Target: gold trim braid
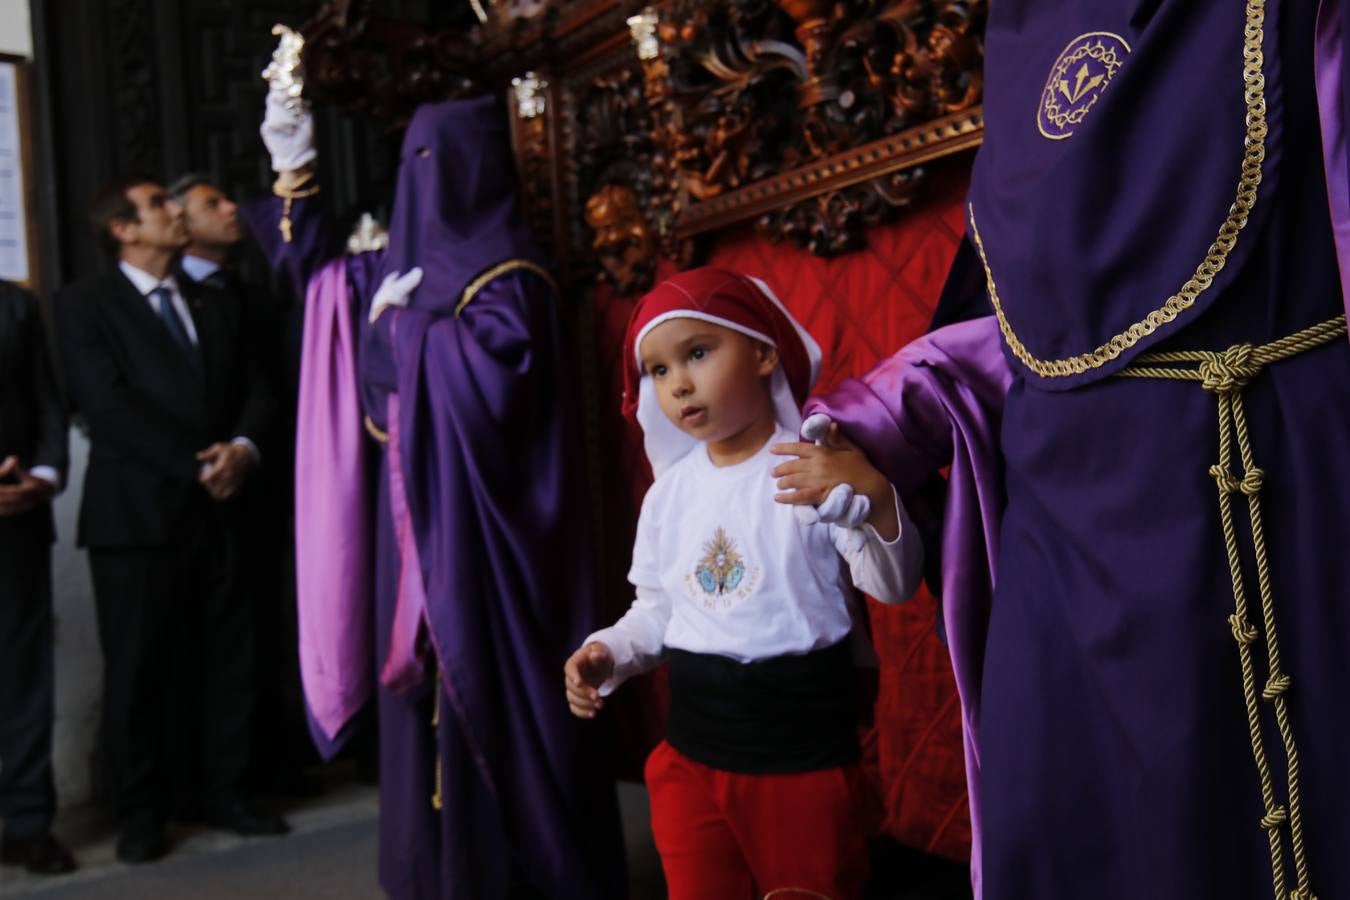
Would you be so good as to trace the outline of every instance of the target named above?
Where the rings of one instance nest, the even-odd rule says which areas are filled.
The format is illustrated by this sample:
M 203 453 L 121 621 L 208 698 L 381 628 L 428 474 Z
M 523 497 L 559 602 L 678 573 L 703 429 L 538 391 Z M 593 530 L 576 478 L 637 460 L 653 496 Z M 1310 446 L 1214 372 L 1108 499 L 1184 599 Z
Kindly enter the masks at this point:
M 1112 362 L 1141 341 L 1172 322 L 1207 290 L 1226 263 L 1256 204 L 1266 153 L 1265 142 L 1268 132 L 1263 53 L 1265 0 L 1247 0 L 1242 72 L 1246 110 L 1245 150 L 1235 200 L 1206 256 L 1186 283 L 1160 307 L 1092 351 L 1061 359 L 1042 359 L 1035 356 L 1020 340 L 1009 322 L 998 294 L 993 273 L 976 223 L 973 204 L 969 205 L 971 231 L 986 274 L 989 295 L 1003 336 L 1016 358 L 1031 371 L 1042 378 L 1067 377 L 1084 373 Z
M 558 288 L 556 282 L 548 271 L 541 266 L 531 261 L 523 259 L 511 259 L 493 266 L 475 278 L 464 290 L 454 310 L 454 315 L 458 316 L 461 312 L 489 282 L 513 271 L 530 271 L 544 279 L 556 292 Z
M 1254 758 L 1266 813 L 1260 822 L 1269 839 L 1275 897 L 1279 900 L 1315 900 L 1310 884 L 1301 818 L 1300 766 L 1285 696 L 1292 682 L 1281 666 L 1268 554 L 1265 543 L 1260 498 L 1265 473 L 1255 466 L 1241 390 L 1268 365 L 1345 338 L 1347 319 L 1342 315 L 1267 345 L 1238 344 L 1222 352 L 1192 351 L 1145 354 L 1118 374 L 1129 377 L 1195 381 L 1218 398 L 1219 462 L 1208 469 L 1216 484 L 1235 607 L 1227 622 L 1238 645 L 1244 697 Z M 1249 620 L 1247 589 L 1234 521 L 1232 495 L 1239 493 L 1247 497 L 1267 658 L 1267 678 L 1259 697 L 1272 705 L 1286 755 L 1287 807 L 1279 802 L 1265 748 L 1252 647 L 1261 638 L 1261 630 Z M 1285 894 L 1284 848 L 1279 829 L 1288 824 L 1297 888 Z M 1234 439 L 1242 469 L 1240 478 L 1231 471 Z

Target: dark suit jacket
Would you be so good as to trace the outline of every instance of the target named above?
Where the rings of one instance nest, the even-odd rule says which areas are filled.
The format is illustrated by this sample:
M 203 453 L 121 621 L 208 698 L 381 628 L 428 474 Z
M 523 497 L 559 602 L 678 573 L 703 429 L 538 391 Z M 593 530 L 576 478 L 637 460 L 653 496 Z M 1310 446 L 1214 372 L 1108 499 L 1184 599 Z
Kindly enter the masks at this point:
M 143 297 L 119 270 L 68 286 L 55 298 L 56 323 L 71 403 L 87 424 L 91 446 L 79 521 L 79 544 L 92 547 L 145 547 L 165 544 L 184 516 L 200 515 L 207 494 L 197 481 L 199 466 L 194 455 L 213 443 L 241 436 L 253 440 L 266 455 L 266 440 L 274 405 L 248 344 L 238 306 L 223 301 L 213 289 L 179 277 L 179 287 L 189 307 L 199 339 L 200 364 L 193 364 Z
M 64 482 L 68 465 L 68 420 L 54 378 L 49 356 L 47 339 L 37 300 L 31 293 L 15 285 L 0 281 L 0 460 L 14 454 L 26 469 L 41 465 L 53 467 Z M 54 537 L 50 504 L 20 516 L 0 517 L 0 541 L 20 536 L 31 536 L 48 543 Z

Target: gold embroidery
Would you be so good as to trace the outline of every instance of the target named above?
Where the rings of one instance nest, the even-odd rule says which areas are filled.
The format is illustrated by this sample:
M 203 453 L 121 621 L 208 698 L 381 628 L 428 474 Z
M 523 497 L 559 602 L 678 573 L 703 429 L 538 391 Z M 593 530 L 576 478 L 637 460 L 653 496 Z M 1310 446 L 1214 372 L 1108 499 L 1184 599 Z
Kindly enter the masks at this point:
M 1241 390 L 1269 365 L 1344 338 L 1347 318 L 1343 315 L 1264 346 L 1236 345 L 1223 352 L 1172 352 L 1144 354 L 1118 374 L 1131 377 L 1196 381 L 1217 397 L 1219 414 L 1218 463 L 1208 469 L 1218 488 L 1220 513 L 1234 599 L 1234 613 L 1227 618 L 1238 649 L 1251 744 L 1266 813 L 1259 822 L 1268 833 L 1275 897 L 1291 900 L 1314 900 L 1306 859 L 1301 819 L 1300 766 L 1285 696 L 1292 680 L 1282 669 L 1276 627 L 1273 593 L 1259 497 L 1265 474 L 1255 465 Z M 1286 754 L 1287 806 L 1279 802 L 1265 749 L 1251 645 L 1260 640 L 1261 633 L 1248 617 L 1247 586 L 1251 580 L 1244 574 L 1232 506 L 1232 494 L 1246 495 L 1266 649 L 1268 676 L 1259 698 L 1271 703 Z M 1278 829 L 1288 824 L 1298 889 L 1285 895 L 1284 847 Z M 1232 471 L 1233 445 L 1235 440 L 1243 472 L 1239 479 Z
M 1124 62 L 1131 49 L 1127 41 L 1119 35 L 1108 32 L 1090 32 L 1074 38 L 1065 48 L 1052 66 L 1037 114 L 1037 126 L 1042 135 L 1051 140 L 1065 140 L 1074 133 L 1072 129 L 1081 123 L 1099 99 Z
M 368 434 L 377 441 L 381 443 L 387 443 L 389 439 L 388 433 L 380 429 L 376 426 L 371 418 L 367 415 L 364 419 L 365 428 Z
M 1247 110 L 1245 150 L 1235 199 L 1213 243 L 1189 280 L 1159 308 L 1093 350 L 1063 359 L 1041 359 L 1032 354 L 1017 336 L 1008 319 L 998 294 L 993 273 L 977 227 L 973 204 L 969 208 L 972 235 L 986 274 L 989 295 L 1003 336 L 1014 355 L 1026 368 L 1042 378 L 1071 377 L 1108 364 L 1146 338 L 1172 322 L 1209 288 L 1226 263 L 1256 204 L 1266 152 L 1267 125 L 1263 50 L 1265 0 L 1247 0 L 1242 75 L 1245 87 L 1244 98 Z
M 786 899 L 792 897 L 811 898 L 811 900 L 834 900 L 828 895 L 804 888 L 789 887 L 775 889 L 770 891 L 764 895 L 763 900 L 772 900 L 779 897 Z
M 476 277 L 464 290 L 454 310 L 454 315 L 458 316 L 461 312 L 489 282 L 513 271 L 530 271 L 542 277 L 556 292 L 558 288 L 553 278 L 542 266 L 524 259 L 512 259 L 496 265 Z

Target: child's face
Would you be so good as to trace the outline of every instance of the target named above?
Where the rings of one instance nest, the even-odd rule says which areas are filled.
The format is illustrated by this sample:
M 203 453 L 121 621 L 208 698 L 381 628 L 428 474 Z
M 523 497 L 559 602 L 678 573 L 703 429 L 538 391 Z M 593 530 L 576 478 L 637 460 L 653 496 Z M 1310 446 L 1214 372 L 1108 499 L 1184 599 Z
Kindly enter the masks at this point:
M 773 416 L 767 380 L 778 363 L 775 349 L 730 329 L 693 318 L 674 318 L 657 325 L 643 339 L 638 349 L 646 374 L 652 378 L 663 414 L 683 431 L 704 442 L 719 442 L 742 432 L 763 415 Z

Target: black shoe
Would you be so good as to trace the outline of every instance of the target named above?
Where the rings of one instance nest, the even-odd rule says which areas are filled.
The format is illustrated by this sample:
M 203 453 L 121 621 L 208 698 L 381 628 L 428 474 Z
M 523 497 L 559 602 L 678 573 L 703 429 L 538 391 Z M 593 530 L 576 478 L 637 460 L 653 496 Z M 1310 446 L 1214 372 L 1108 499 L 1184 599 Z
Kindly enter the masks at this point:
M 139 817 L 128 820 L 116 844 L 116 854 L 118 859 L 125 864 L 134 865 L 152 862 L 162 857 L 167 851 L 167 844 L 162 824 L 158 820 L 148 817 Z
M 322 779 L 298 769 L 275 773 L 258 781 L 257 786 L 259 793 L 270 796 L 294 799 L 307 799 L 316 797 L 324 793 L 325 787 Z
M 290 830 L 288 823 L 281 816 L 271 812 L 244 798 L 236 798 L 226 802 L 205 806 L 205 820 L 211 827 L 234 832 L 243 836 L 273 836 L 287 834 Z
M 22 865 L 29 873 L 39 875 L 57 875 L 71 872 L 76 869 L 76 863 L 69 853 L 50 833 L 45 831 L 25 838 L 6 835 L 0 840 L 0 860 L 7 865 Z

